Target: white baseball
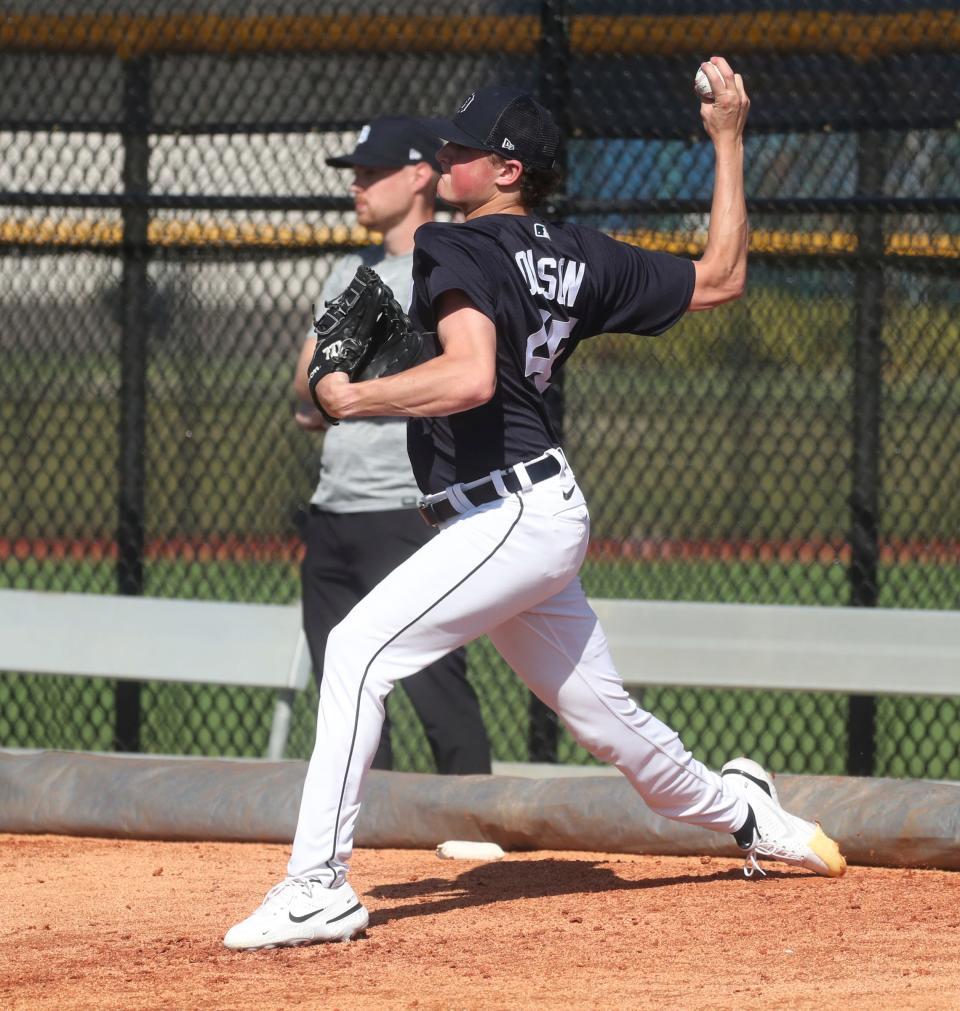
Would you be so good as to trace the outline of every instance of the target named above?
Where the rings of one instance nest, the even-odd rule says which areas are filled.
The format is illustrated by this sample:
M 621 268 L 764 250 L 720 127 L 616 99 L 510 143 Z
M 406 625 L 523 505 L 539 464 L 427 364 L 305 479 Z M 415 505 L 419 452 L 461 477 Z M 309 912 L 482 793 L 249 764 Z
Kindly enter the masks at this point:
M 437 856 L 442 859 L 455 859 L 484 861 L 499 860 L 503 858 L 505 854 L 502 848 L 497 843 L 459 840 L 451 840 L 437 846 Z
M 698 96 L 702 102 L 714 103 L 715 99 L 710 79 L 702 67 L 697 70 L 694 82 L 694 88 Z

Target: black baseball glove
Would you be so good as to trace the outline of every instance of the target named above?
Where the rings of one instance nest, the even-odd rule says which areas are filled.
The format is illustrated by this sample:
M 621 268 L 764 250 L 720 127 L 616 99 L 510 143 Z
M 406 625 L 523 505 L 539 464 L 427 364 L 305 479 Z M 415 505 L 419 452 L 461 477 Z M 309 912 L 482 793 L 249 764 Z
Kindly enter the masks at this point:
M 308 371 L 308 384 L 314 403 L 332 425 L 338 422 L 323 409 L 316 395 L 316 384 L 331 372 L 346 372 L 352 381 L 364 381 L 398 373 L 416 363 L 421 353 L 424 337 L 411 327 L 409 319 L 395 299 L 391 290 L 372 268 L 361 265 L 347 289 L 325 306 L 326 312 L 314 322 L 317 343 Z

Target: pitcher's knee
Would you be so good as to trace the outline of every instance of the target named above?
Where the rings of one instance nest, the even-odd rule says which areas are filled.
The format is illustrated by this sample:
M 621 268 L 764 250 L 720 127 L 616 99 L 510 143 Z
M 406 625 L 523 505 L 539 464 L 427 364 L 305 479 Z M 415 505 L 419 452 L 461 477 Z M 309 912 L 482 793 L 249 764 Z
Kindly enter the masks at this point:
M 383 661 L 383 644 L 372 641 L 360 622 L 354 619 L 352 613 L 332 629 L 328 637 L 324 662 L 324 682 L 331 678 L 341 687 L 358 692 L 370 693 L 381 700 L 393 685 L 387 675 L 388 666 Z
M 355 650 L 350 647 L 356 645 L 351 629 L 348 616 L 339 623 L 329 632 L 327 640 L 324 661 L 326 666 L 333 664 L 339 666 L 342 660 L 348 658 Z
M 362 603 L 350 611 L 329 633 L 326 649 L 327 661 L 341 662 L 344 658 L 354 662 L 362 660 L 364 666 L 374 657 L 383 644 L 382 640 L 376 640 L 371 631 L 371 622 L 363 618 Z
M 617 764 L 618 751 L 611 741 L 602 734 L 596 732 L 594 728 L 576 726 L 568 723 L 567 728 L 576 743 L 587 751 L 594 757 L 607 764 Z

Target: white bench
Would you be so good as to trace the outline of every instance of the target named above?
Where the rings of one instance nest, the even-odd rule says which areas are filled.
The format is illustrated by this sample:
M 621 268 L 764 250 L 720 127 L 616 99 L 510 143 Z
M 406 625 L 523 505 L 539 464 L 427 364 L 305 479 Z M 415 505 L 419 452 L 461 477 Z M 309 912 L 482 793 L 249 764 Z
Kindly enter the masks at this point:
M 618 670 L 629 688 L 657 685 L 840 692 L 848 694 L 960 695 L 960 612 L 691 603 L 594 599 L 590 601 L 604 626 Z M 311 667 L 298 605 L 271 605 L 10 590 L 0 590 L 0 670 L 106 677 L 139 681 L 191 682 L 271 688 L 277 691 L 267 757 L 282 758 L 289 731 L 293 694 L 308 687 Z
M 960 612 L 953 611 L 765 605 L 686 603 L 592 599 L 592 605 L 605 629 L 618 670 L 627 686 L 661 685 L 842 692 L 848 694 L 960 695 Z
M 301 627 L 300 605 L 275 605 L 15 590 L 0 590 L 0 670 L 114 678 L 125 680 L 202 683 L 276 689 L 277 694 L 266 757 L 282 758 L 288 736 L 294 692 L 307 688 L 312 668 Z

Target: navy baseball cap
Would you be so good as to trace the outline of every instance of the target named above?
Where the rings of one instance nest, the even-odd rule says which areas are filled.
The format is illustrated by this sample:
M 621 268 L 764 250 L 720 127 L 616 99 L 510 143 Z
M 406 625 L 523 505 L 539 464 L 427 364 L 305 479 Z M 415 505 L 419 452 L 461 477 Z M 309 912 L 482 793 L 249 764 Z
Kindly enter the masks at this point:
M 355 148 L 352 153 L 326 158 L 327 165 L 338 168 L 348 168 L 359 166 L 378 168 L 396 168 L 425 161 L 436 171 L 441 170 L 435 156 L 443 141 L 432 131 L 428 122 L 414 117 L 394 116 L 374 119 L 360 130 Z
M 444 141 L 497 154 L 505 158 L 519 161 L 527 167 L 551 168 L 555 165 L 559 142 L 559 131 L 549 111 L 527 93 L 515 88 L 488 85 L 475 91 L 465 99 L 451 120 L 432 120 L 432 126 Z

